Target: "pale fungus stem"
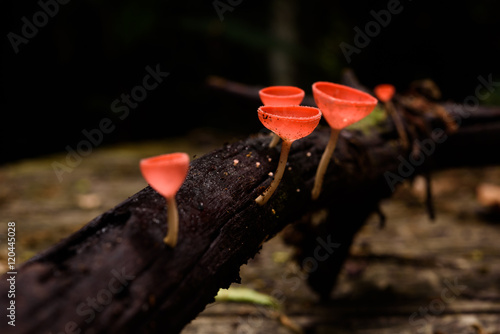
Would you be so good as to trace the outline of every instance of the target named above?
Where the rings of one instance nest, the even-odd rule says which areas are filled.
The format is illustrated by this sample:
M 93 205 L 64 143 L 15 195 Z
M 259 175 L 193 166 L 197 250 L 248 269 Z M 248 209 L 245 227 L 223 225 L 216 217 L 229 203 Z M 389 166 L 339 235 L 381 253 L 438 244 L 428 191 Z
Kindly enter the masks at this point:
M 177 206 L 176 201 L 174 196 L 172 197 L 167 197 L 167 221 L 168 229 L 166 237 L 164 239 L 164 243 L 168 245 L 173 248 L 176 246 L 178 238 L 179 223 L 179 219 Z
M 269 148 L 274 148 L 279 143 L 280 137 L 274 133 L 272 135 L 272 139 L 269 145 Z
M 409 146 L 409 143 L 404 126 L 403 122 L 400 116 L 397 112 L 393 103 L 390 100 L 384 103 L 386 107 L 387 112 L 392 118 L 394 122 L 396 129 L 401 140 L 402 147 L 406 150 Z
M 340 130 L 332 128 L 329 141 L 324 151 L 317 169 L 314 185 L 312 192 L 312 199 L 315 200 L 318 198 L 321 192 L 322 188 L 323 179 L 332 156 L 339 136 Z
M 283 140 L 281 150 L 280 157 L 277 169 L 275 173 L 274 179 L 268 188 L 264 192 L 263 194 L 257 197 L 256 202 L 260 205 L 265 205 L 277 188 L 281 180 L 284 173 L 292 141 Z

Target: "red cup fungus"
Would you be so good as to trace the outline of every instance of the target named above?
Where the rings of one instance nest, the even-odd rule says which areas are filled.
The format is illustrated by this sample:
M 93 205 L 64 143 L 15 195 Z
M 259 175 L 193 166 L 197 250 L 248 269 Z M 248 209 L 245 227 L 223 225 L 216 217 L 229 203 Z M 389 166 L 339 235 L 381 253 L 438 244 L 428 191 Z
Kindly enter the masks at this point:
M 379 84 L 374 88 L 374 92 L 376 96 L 381 102 L 385 103 L 391 100 L 395 93 L 395 88 L 393 85 L 389 84 Z
M 408 139 L 401 117 L 397 113 L 394 105 L 391 101 L 395 93 L 395 87 L 390 84 L 380 84 L 374 87 L 374 92 L 378 99 L 383 103 L 388 115 L 390 115 L 392 118 L 401 141 L 402 146 L 406 149 L 409 145 Z
M 177 203 L 176 205 L 175 195 L 182 185 L 187 175 L 189 167 L 189 156 L 185 153 L 170 153 L 140 160 L 140 168 L 143 176 L 150 186 L 163 196 L 164 196 L 167 202 L 167 208 L 168 216 L 167 220 L 168 226 L 168 232 L 163 242 L 173 248 L 177 243 L 179 226 L 178 218 Z
M 297 87 L 293 86 L 270 86 L 260 90 L 259 95 L 262 102 L 265 106 L 282 106 L 299 105 L 302 101 L 306 93 L 301 89 Z M 274 147 L 278 144 L 279 140 L 279 136 L 273 133 L 273 138 L 269 146 L 270 148 Z
M 377 104 L 377 99 L 370 95 L 357 89 L 342 85 L 329 82 L 315 82 L 312 86 L 313 94 L 316 104 L 323 114 L 324 117 L 331 128 L 331 132 L 329 141 L 322 156 L 316 173 L 314 186 L 312 192 L 312 197 L 314 200 L 318 198 L 320 194 L 325 173 L 337 142 L 340 130 L 362 119 L 370 114 Z
M 273 180 L 268 188 L 255 201 L 260 205 L 264 205 L 270 198 L 278 186 L 282 178 L 286 166 L 287 160 L 291 145 L 296 140 L 302 138 L 308 135 L 315 129 L 319 122 L 322 114 L 318 108 L 302 106 L 263 106 L 258 109 L 258 117 L 264 126 L 279 136 L 283 141 L 277 169 Z
M 258 92 L 262 102 L 266 106 L 278 106 L 299 105 L 302 101 L 306 93 L 301 89 L 297 87 L 291 86 L 271 86 L 262 89 Z

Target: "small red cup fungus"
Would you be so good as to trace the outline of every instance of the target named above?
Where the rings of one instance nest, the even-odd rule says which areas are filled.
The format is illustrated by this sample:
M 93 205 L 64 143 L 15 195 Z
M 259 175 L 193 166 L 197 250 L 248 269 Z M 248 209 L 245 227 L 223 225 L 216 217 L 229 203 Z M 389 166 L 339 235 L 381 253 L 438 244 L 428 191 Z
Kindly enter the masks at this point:
M 297 87 L 291 86 L 271 86 L 262 89 L 259 91 L 259 95 L 262 101 L 265 106 L 278 106 L 299 105 L 302 101 L 306 93 L 301 89 Z
M 269 199 L 277 188 L 282 178 L 286 166 L 287 160 L 291 145 L 296 140 L 302 138 L 308 135 L 315 129 L 319 122 L 322 114 L 318 108 L 302 106 L 263 106 L 258 109 L 258 117 L 264 126 L 279 136 L 283 140 L 280 157 L 277 169 L 272 182 L 268 188 L 255 201 L 260 205 L 264 205 Z
M 384 105 L 388 115 L 390 115 L 392 118 L 401 141 L 402 146 L 406 149 L 409 145 L 408 137 L 404 128 L 403 122 L 399 114 L 397 114 L 394 104 L 391 101 L 395 93 L 395 87 L 390 84 L 380 84 L 374 87 L 374 92 L 377 97 Z
M 376 96 L 381 102 L 385 103 L 391 100 L 395 93 L 395 88 L 393 85 L 389 84 L 379 84 L 374 88 L 374 92 Z
M 293 86 L 270 86 L 260 90 L 259 95 L 262 102 L 265 106 L 282 106 L 299 105 L 302 101 L 306 93 L 301 89 L 297 87 Z M 278 144 L 279 140 L 279 136 L 273 133 L 273 138 L 269 146 L 270 148 L 274 147 Z
M 325 173 L 337 142 L 340 131 L 344 128 L 368 116 L 375 107 L 377 103 L 377 99 L 366 93 L 356 89 L 346 86 L 329 82 L 315 82 L 312 86 L 313 94 L 316 104 L 323 114 L 324 117 L 331 128 L 331 132 L 329 141 L 322 156 L 316 173 L 314 186 L 312 192 L 312 198 L 317 199 L 320 194 Z
M 176 247 L 178 236 L 178 213 L 175 195 L 182 185 L 187 175 L 189 167 L 189 156 L 185 153 L 170 153 L 140 160 L 140 168 L 144 178 L 152 188 L 166 198 L 168 216 L 167 220 L 168 226 L 168 231 L 167 235 L 164 239 L 164 243 L 172 247 Z

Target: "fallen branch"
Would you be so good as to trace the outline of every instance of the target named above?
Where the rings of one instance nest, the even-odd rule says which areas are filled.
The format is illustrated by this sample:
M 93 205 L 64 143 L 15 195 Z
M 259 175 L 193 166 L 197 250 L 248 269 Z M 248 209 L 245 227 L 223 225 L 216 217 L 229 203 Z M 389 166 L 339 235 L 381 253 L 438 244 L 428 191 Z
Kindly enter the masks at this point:
M 211 302 L 219 289 L 239 281 L 239 268 L 258 252 L 263 242 L 271 238 L 288 224 L 302 220 L 308 224 L 297 224 L 298 228 L 311 229 L 308 239 L 294 240 L 295 245 L 301 245 L 303 259 L 312 258 L 307 264 L 312 287 L 323 296 L 328 296 L 337 274 L 348 253 L 351 240 L 370 213 L 378 211 L 378 202 L 392 193 L 387 181 L 387 171 L 398 175 L 402 159 L 408 159 L 410 153 L 397 145 L 397 134 L 389 122 L 368 135 L 355 131 L 342 131 L 335 154 L 335 162 L 331 163 L 324 180 L 323 192 L 318 201 L 311 201 L 310 193 L 316 168 L 329 136 L 328 130 L 319 129 L 309 136 L 294 143 L 290 153 L 288 167 L 277 191 L 264 208 L 253 201 L 272 182 L 268 172 L 275 170 L 280 150 L 268 148 L 270 137 L 260 136 L 227 145 L 192 162 L 188 176 L 177 196 L 180 222 L 179 243 L 174 250 L 162 243 L 166 228 L 165 200 L 149 186 L 114 208 L 91 221 L 79 231 L 20 266 L 16 278 L 16 333 L 80 333 L 114 333 L 178 332 Z M 480 108 L 463 121 L 458 131 L 449 135 L 445 141 L 435 145 L 435 149 L 409 177 L 423 170 L 474 165 L 499 164 L 500 157 L 497 153 L 500 140 L 500 108 Z M 422 114 L 417 116 L 429 129 L 445 126 L 439 116 Z M 7 275 L 2 275 L 0 290 L 0 305 L 7 305 Z M 310 217 L 326 209 L 326 219 L 315 226 L 309 224 Z M 455 107 L 445 106 L 453 117 L 459 114 Z M 0 331 L 6 333 L 7 321 L 1 321 Z M 320 258 L 316 257 L 318 246 L 322 246 Z M 419 137 L 412 140 L 424 140 L 430 137 Z

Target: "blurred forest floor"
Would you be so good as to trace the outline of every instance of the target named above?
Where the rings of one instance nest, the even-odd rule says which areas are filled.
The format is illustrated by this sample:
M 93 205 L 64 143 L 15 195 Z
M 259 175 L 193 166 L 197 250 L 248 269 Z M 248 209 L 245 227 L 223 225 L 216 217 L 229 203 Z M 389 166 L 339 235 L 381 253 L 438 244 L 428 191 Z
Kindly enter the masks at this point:
M 385 228 L 380 229 L 378 219 L 374 215 L 357 236 L 330 302 L 323 305 L 305 283 L 304 275 L 292 259 L 293 250 L 284 244 L 279 235 L 264 245 L 262 251 L 241 270 L 242 286 L 267 294 L 281 293 L 280 308 L 275 308 L 248 303 L 218 302 L 211 304 L 190 324 L 183 330 L 182 334 L 215 333 L 363 333 L 367 334 L 422 333 L 500 333 L 500 224 L 482 220 L 479 214 L 481 208 L 476 198 L 476 187 L 482 183 L 500 184 L 500 166 L 474 169 L 455 169 L 433 173 L 433 187 L 437 218 L 431 223 L 425 209 L 425 186 L 420 178 L 399 188 L 392 198 L 381 204 L 387 219 Z M 0 223 L 0 273 L 7 270 L 6 227 L 8 221 L 16 221 L 16 252 L 18 264 L 76 231 L 93 218 L 118 204 L 146 186 L 138 167 L 140 158 L 182 150 L 198 157 L 228 141 L 235 140 L 207 131 L 197 131 L 183 138 L 97 148 L 59 182 L 51 166 L 54 161 L 64 162 L 64 153 L 0 166 Z

